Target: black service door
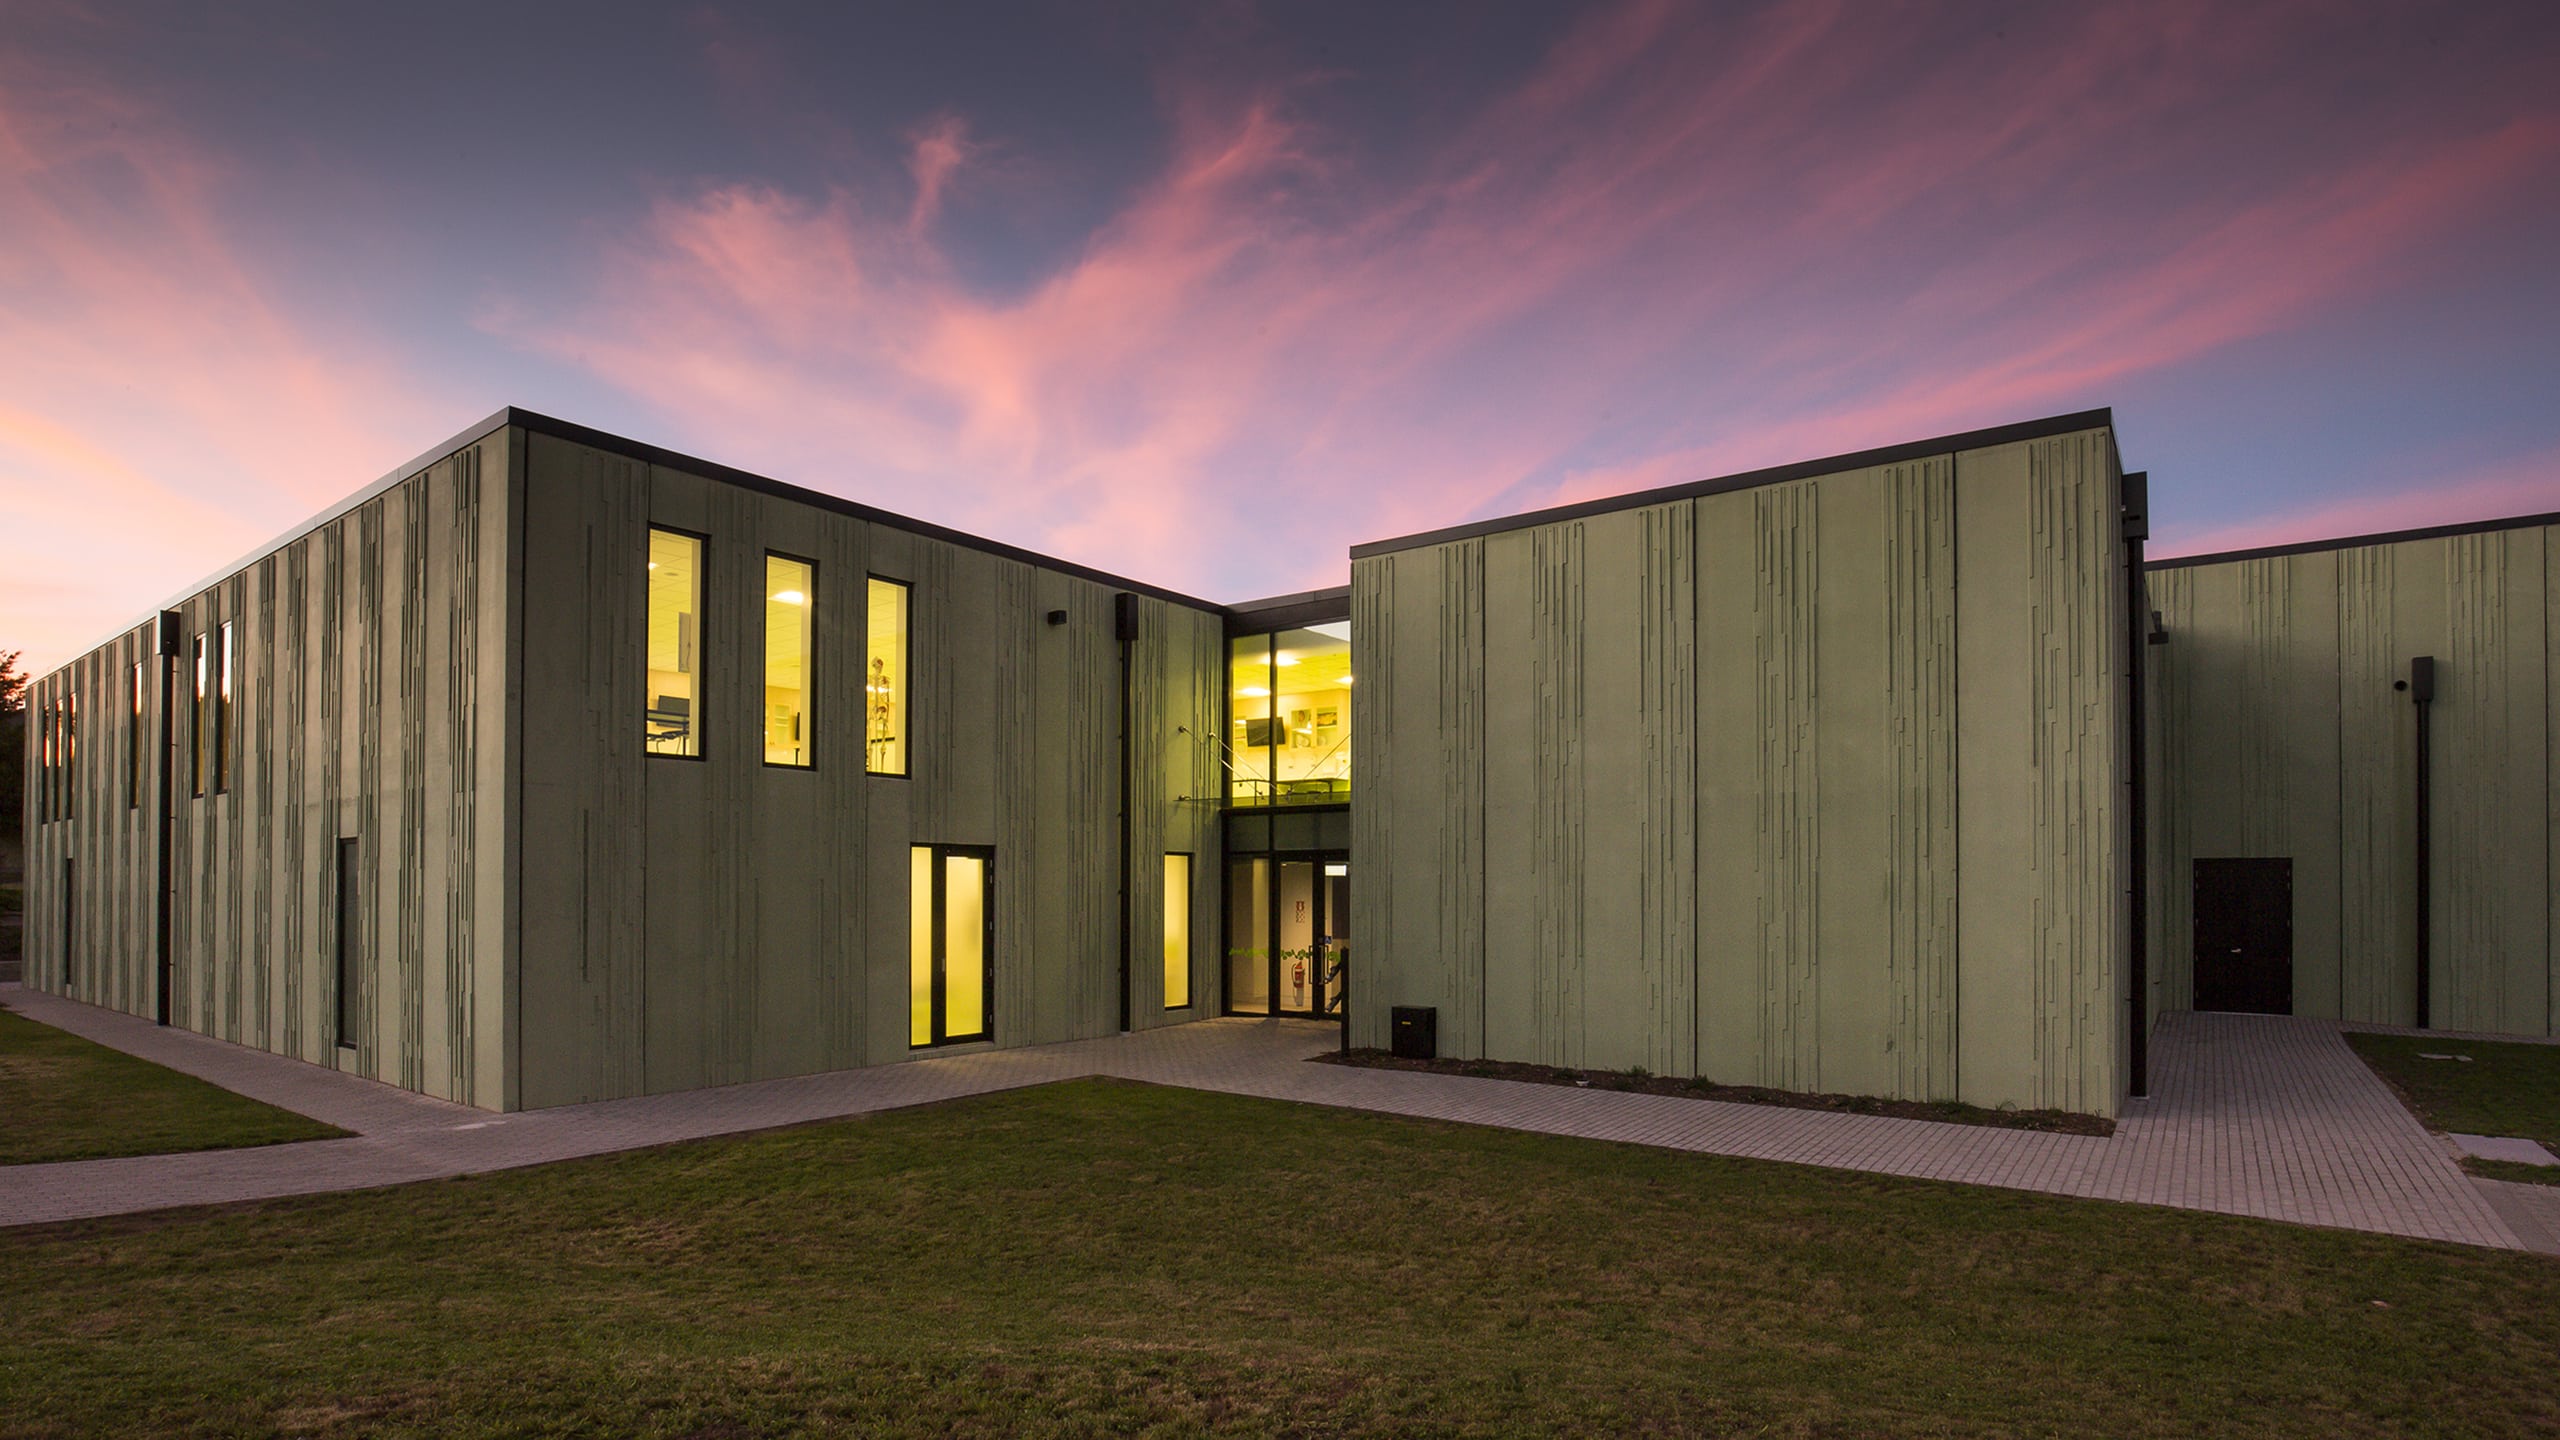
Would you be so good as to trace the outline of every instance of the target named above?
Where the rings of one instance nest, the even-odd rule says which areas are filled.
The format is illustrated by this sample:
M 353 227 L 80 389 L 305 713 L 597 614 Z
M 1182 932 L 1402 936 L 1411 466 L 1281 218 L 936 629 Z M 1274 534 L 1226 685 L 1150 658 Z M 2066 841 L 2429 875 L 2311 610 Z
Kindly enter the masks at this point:
M 2200 858 L 2194 861 L 2195 1007 L 2198 1011 L 2292 1014 L 2292 886 L 2290 858 Z

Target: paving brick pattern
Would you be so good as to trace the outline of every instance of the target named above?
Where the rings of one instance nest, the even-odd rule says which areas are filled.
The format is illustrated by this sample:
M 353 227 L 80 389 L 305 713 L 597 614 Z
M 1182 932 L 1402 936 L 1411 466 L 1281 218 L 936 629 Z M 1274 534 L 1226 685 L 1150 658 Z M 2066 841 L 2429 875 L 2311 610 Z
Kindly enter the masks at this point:
M 1229 1018 L 1093 1041 L 931 1058 L 896 1065 L 502 1116 L 470 1110 L 14 988 L 0 996 L 24 1014 L 360 1132 L 359 1138 L 203 1154 L 13 1167 L 0 1171 L 0 1226 L 351 1188 L 478 1172 L 875 1111 L 1096 1074 L 1269 1098 L 1678 1149 L 2227 1213 L 2507 1248 L 2544 1248 L 2534 1225 L 2560 1236 L 2560 1204 L 2541 1209 L 2542 1196 L 2492 1199 L 2348 1049 L 2334 1024 L 2281 1017 L 2168 1014 L 2152 1042 L 2154 1095 L 2134 1103 L 2109 1139 L 1490 1080 L 1303 1063 L 1336 1040 L 1331 1026 Z

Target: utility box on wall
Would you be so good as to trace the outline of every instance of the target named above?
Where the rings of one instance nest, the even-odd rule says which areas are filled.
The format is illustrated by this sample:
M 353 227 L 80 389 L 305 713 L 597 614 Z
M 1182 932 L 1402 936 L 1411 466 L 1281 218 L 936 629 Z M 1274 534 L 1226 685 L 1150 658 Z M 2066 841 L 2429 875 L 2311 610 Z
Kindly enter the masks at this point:
M 1391 1008 L 1391 1050 L 1397 1058 L 1431 1060 L 1436 1058 L 1436 1007 L 1395 1006 Z

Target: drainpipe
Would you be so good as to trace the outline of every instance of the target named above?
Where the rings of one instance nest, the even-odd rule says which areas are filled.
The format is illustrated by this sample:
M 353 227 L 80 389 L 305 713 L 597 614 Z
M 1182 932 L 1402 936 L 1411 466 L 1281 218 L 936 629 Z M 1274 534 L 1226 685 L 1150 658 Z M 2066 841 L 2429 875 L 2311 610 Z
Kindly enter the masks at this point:
M 2415 831 L 2416 899 L 2416 1026 L 2421 1029 L 2431 1028 L 2431 883 L 2430 722 L 2436 675 L 2435 659 L 2429 655 L 2411 659 L 2409 687 L 2416 712 Z
M 156 1023 L 164 1027 L 172 1023 L 173 995 L 173 851 L 174 675 L 182 644 L 183 616 L 174 611 L 161 611 L 156 634 L 160 679 L 157 833 L 157 881 L 154 900 L 156 935 Z
M 2149 866 L 2147 812 L 2146 649 L 2154 639 L 2144 568 L 2144 543 L 2147 537 L 2147 471 L 2122 476 L 2122 526 L 2127 576 L 2126 632 L 2128 693 L 2129 805 L 2127 841 L 2130 852 L 2128 899 L 2128 944 L 2131 990 L 2129 1064 L 2130 1095 L 2137 1098 L 2147 1096 L 2148 983 L 2147 918 Z
M 1132 843 L 1133 821 L 1132 809 L 1133 729 L 1134 703 L 1133 648 L 1139 634 L 1138 595 L 1121 591 L 1114 596 L 1115 635 L 1120 654 L 1119 857 L 1119 1029 L 1125 1033 L 1133 1026 L 1132 959 L 1133 928 Z

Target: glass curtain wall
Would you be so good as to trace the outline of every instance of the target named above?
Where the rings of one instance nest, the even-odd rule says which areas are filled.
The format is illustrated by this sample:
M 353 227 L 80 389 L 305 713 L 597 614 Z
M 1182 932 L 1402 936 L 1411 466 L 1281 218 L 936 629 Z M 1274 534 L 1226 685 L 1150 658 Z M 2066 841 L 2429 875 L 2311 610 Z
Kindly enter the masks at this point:
M 1230 801 L 1240 807 L 1347 804 L 1350 797 L 1352 672 L 1348 625 L 1345 621 L 1231 640 Z
M 1268 932 L 1272 861 L 1264 857 L 1231 859 L 1228 869 L 1226 972 L 1228 1009 L 1235 1014 L 1268 1014 L 1270 1010 L 1269 974 L 1271 953 Z

